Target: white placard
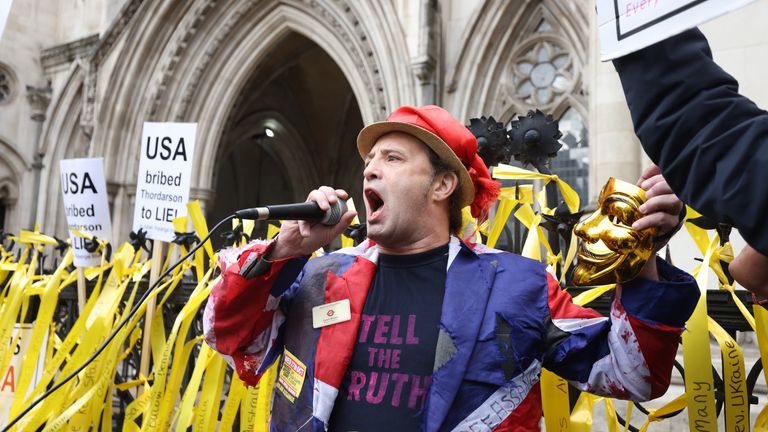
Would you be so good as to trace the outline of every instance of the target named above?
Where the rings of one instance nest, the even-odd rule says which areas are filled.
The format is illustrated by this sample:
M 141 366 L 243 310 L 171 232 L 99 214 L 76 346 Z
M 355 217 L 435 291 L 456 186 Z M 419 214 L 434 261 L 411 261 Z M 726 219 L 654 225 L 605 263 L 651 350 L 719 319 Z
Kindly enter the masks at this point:
M 147 238 L 169 242 L 173 240 L 175 231 L 172 222 L 174 218 L 188 215 L 186 205 L 189 200 L 189 196 L 197 123 L 158 123 L 144 122 L 142 138 L 140 162 L 137 183 L 133 228 L 136 232 L 140 229 L 147 231 Z
M 4 29 L 10 12 L 12 0 L 0 0 L 0 40 L 2 40 Z
M 103 158 L 90 158 L 86 159 L 76 159 L 60 160 L 61 185 L 67 223 L 70 230 L 76 229 L 93 235 L 100 239 L 111 241 L 111 224 L 106 186 L 103 165 Z M 92 267 L 100 265 L 101 257 L 99 252 L 90 253 L 85 249 L 85 238 L 69 233 L 73 249 L 75 267 Z
M 44 356 L 39 353 L 46 353 L 47 339 L 47 333 L 44 339 L 40 351 L 31 354 L 36 357 L 37 362 L 23 362 L 26 353 L 32 337 L 33 329 L 33 324 L 25 324 L 15 323 L 12 332 L 11 341 L 13 341 L 20 332 L 20 336 L 16 344 L 12 347 L 13 351 L 10 363 L 6 369 L 0 375 L 0 425 L 5 425 L 8 420 L 8 416 L 17 386 L 19 382 L 20 371 L 24 367 L 34 367 L 35 369 L 27 391 L 28 396 L 41 379 L 44 368 Z
M 604 62 L 641 49 L 703 23 L 711 19 L 750 3 L 755 0 L 597 0 L 601 58 Z

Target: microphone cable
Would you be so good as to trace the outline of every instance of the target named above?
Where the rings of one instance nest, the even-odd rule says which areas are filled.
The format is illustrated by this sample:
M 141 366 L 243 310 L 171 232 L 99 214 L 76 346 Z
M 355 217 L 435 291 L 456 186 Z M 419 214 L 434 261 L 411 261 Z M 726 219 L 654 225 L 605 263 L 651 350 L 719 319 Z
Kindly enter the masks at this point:
M 69 375 L 55 384 L 49 389 L 36 399 L 3 428 L 1 432 L 7 432 L 20 420 L 36 406 L 69 381 L 76 376 L 99 356 L 106 348 L 116 336 L 138 311 L 141 306 L 160 283 L 164 279 L 177 267 L 183 263 L 207 241 L 223 224 L 236 218 L 236 214 L 232 214 L 223 219 L 214 226 L 205 237 L 186 254 L 159 276 L 153 285 L 149 287 L 145 293 L 140 298 L 126 316 L 99 347 L 85 362 Z

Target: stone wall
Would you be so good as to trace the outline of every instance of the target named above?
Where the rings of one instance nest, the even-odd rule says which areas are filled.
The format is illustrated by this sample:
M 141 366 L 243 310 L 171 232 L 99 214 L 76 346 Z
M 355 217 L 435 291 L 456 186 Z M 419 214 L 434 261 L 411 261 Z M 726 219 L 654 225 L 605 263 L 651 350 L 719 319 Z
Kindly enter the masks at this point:
M 589 176 L 587 202 L 593 203 L 602 184 L 611 175 L 633 182 L 649 162 L 634 136 L 624 97 L 611 63 L 599 63 L 593 0 L 396 0 L 384 1 L 298 0 L 81 0 L 75 1 L 15 0 L 0 46 L 0 68 L 11 90 L 7 101 L 0 101 L 0 203 L 6 230 L 13 232 L 41 223 L 43 231 L 63 236 L 66 232 L 58 183 L 58 160 L 68 157 L 105 156 L 115 241 L 124 241 L 130 232 L 139 137 L 143 120 L 200 122 L 192 196 L 207 202 L 212 198 L 216 152 L 241 91 L 268 63 L 267 55 L 291 32 L 299 33 L 321 48 L 339 67 L 355 97 L 364 124 L 383 119 L 389 111 L 402 104 L 440 103 L 462 120 L 489 114 L 506 123 L 534 106 L 561 117 L 570 109 L 585 120 L 588 132 Z M 768 87 L 764 83 L 768 37 L 768 0 L 757 0 L 751 5 L 704 25 L 717 61 L 740 81 L 742 92 L 761 105 L 768 106 Z M 539 100 L 526 84 L 532 68 L 545 61 L 536 56 L 543 45 L 548 51 L 547 62 L 569 62 L 566 75 L 552 95 Z M 672 242 L 672 251 L 678 265 L 691 271 L 696 248 L 683 235 Z M 744 244 L 736 235 L 733 242 L 737 250 Z

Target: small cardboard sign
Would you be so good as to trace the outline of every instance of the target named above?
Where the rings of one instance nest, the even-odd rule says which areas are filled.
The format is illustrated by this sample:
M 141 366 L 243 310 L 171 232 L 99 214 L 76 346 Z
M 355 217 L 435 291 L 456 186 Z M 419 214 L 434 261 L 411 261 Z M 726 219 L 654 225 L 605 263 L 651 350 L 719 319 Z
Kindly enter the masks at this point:
M 11 5 L 13 0 L 0 0 L 0 41 L 2 38 L 7 19 L 10 13 Z
M 9 365 L 0 374 L 0 425 L 6 424 L 22 368 L 34 368 L 32 379 L 27 388 L 27 394 L 28 396 L 41 379 L 44 368 L 44 356 L 37 353 L 31 353 L 37 358 L 37 362 L 23 362 L 25 356 L 32 338 L 33 330 L 33 324 L 27 324 L 15 323 L 12 332 L 10 341 L 16 341 L 15 345 L 11 346 L 12 354 Z M 47 340 L 47 334 L 43 340 L 40 352 L 46 352 Z
M 194 155 L 197 123 L 159 123 L 145 122 L 143 129 L 133 224 L 133 230 L 145 229 L 147 237 L 156 240 L 171 242 L 174 237 L 173 219 L 187 215 L 186 206 L 188 202 L 191 183 L 192 164 Z
M 76 267 L 92 267 L 100 265 L 102 255 L 97 251 L 90 253 L 86 248 L 86 239 L 71 233 L 71 230 L 79 230 L 93 235 L 100 239 L 110 241 L 112 231 L 103 165 L 103 158 L 90 158 L 86 159 L 68 159 L 60 161 L 60 168 L 62 195 L 73 249 L 73 259 Z
M 301 391 L 306 375 L 306 366 L 296 357 L 286 349 L 284 352 L 283 362 L 280 368 L 277 381 L 275 385 L 280 392 L 291 402 L 295 402 Z
M 648 46 L 750 3 L 755 0 L 597 0 L 597 7 L 599 28 L 601 60 L 606 61 L 628 54 Z

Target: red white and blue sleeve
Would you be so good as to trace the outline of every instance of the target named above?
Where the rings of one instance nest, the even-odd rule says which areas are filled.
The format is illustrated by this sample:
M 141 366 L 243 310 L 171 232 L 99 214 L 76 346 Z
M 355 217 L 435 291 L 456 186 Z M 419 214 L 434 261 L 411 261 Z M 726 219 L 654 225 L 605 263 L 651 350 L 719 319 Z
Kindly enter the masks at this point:
M 664 394 L 669 385 L 674 360 L 685 323 L 692 313 L 700 295 L 696 282 L 690 275 L 657 258 L 657 265 L 662 281 L 654 281 L 639 277 L 618 287 L 607 318 L 592 310 L 572 304 L 571 296 L 562 290 L 555 279 L 548 274 L 548 300 L 550 315 L 547 324 L 547 348 L 543 366 L 569 381 L 580 390 L 604 396 L 641 401 L 653 399 Z
M 220 279 L 212 289 L 203 316 L 204 337 L 207 343 L 224 357 L 247 385 L 256 385 L 264 371 L 276 360 L 282 348 L 279 342 L 279 331 L 286 318 L 280 307 L 280 301 L 293 285 L 300 281 L 302 269 L 308 257 L 268 261 L 263 259 L 273 242 L 254 241 L 241 248 L 229 248 L 219 253 Z

